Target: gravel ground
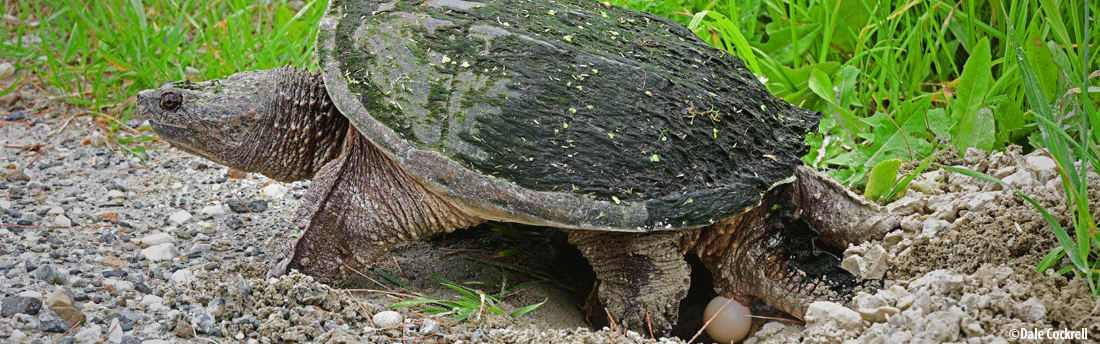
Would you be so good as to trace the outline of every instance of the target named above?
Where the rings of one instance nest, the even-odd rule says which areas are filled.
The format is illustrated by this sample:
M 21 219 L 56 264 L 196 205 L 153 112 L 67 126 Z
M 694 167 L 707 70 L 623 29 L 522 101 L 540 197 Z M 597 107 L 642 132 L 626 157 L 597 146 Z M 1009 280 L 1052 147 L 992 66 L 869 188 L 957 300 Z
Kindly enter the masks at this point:
M 261 343 L 294 342 L 374 343 L 412 342 L 427 343 L 576 343 L 685 342 L 682 338 L 647 339 L 649 335 L 588 330 L 576 308 L 587 291 L 571 282 L 541 283 L 498 304 L 506 311 L 548 299 L 548 304 L 518 319 L 488 314 L 459 323 L 448 317 L 430 317 L 404 307 L 388 313 L 384 307 L 417 292 L 449 300 L 454 295 L 431 276 L 432 271 L 452 280 L 521 283 L 525 275 L 469 259 L 467 253 L 497 250 L 504 245 L 495 233 L 483 229 L 461 238 L 415 242 L 397 249 L 378 269 L 407 285 L 401 289 L 375 270 L 351 289 L 333 288 L 296 273 L 273 280 L 265 277 L 269 264 L 281 255 L 289 219 L 310 182 L 278 183 L 256 174 L 239 174 L 153 141 L 150 149 L 137 155 L 123 153 L 104 136 L 104 123 L 85 115 L 28 85 L 0 100 L 3 168 L 0 189 L 0 343 L 195 343 L 218 342 Z M 889 207 L 903 217 L 902 228 L 879 240 L 848 248 L 844 265 L 866 277 L 885 278 L 885 288 L 874 294 L 860 294 L 849 308 L 826 302 L 812 304 L 805 323 L 756 319 L 749 343 L 915 342 L 1014 343 L 1013 329 L 1063 329 L 1086 331 L 1089 339 L 1064 342 L 1095 342 L 1100 330 L 1100 305 L 1082 282 L 1051 274 L 1034 274 L 1033 265 L 1055 245 L 1049 230 L 1031 207 L 1000 186 L 933 170 L 919 177 L 909 194 Z M 967 152 L 965 158 L 942 158 L 942 163 L 966 166 L 1009 180 L 1056 213 L 1065 213 L 1058 179 L 1048 159 L 1040 155 L 1022 156 L 1012 149 L 1005 153 Z M 531 266 L 552 270 L 554 259 L 534 256 Z M 1100 205 L 1100 188 L 1093 188 L 1092 203 Z M 15 81 L 12 75 L 0 78 L 0 87 Z
M 197 343 L 226 341 L 248 343 L 301 342 L 371 343 L 412 342 L 570 342 L 584 340 L 629 342 L 642 340 L 642 335 L 584 330 L 575 288 L 562 288 L 550 283 L 538 284 L 496 305 L 507 311 L 545 300 L 552 302 L 519 319 L 488 313 L 460 323 L 449 317 L 429 317 L 407 308 L 387 312 L 384 307 L 409 298 L 409 292 L 452 300 L 455 293 L 441 286 L 431 273 L 456 281 L 506 281 L 511 286 L 525 281 L 525 275 L 470 261 L 468 253 L 499 249 L 499 236 L 484 229 L 472 230 L 472 238 L 415 242 L 398 248 L 379 268 L 414 290 L 395 289 L 395 283 L 365 284 L 380 291 L 367 292 L 333 288 L 296 273 L 277 279 L 266 278 L 268 266 L 283 253 L 289 220 L 310 182 L 279 183 L 257 174 L 242 174 L 171 148 L 161 141 L 148 144 L 152 149 L 136 154 L 124 153 L 105 136 L 104 123 L 87 116 L 71 116 L 82 112 L 26 85 L 18 91 L 0 99 L 4 166 L 0 189 L 0 299 L 0 343 Z M 145 130 L 140 122 L 130 121 L 120 135 L 129 136 Z M 10 84 L 16 77 L 8 74 L 0 84 Z M 378 272 L 370 272 L 367 277 L 384 281 Z M 673 338 L 658 342 L 681 342 Z

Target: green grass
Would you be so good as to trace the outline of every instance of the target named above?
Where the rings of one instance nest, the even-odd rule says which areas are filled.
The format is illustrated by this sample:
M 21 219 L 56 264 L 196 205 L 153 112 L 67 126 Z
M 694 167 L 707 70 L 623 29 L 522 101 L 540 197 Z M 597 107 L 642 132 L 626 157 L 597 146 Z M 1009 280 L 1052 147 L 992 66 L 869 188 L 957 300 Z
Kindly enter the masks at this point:
M 197 80 L 216 78 L 244 70 L 261 69 L 285 65 L 310 66 L 317 21 L 325 7 L 324 1 L 309 1 L 292 8 L 286 1 L 273 1 L 265 4 L 244 0 L 219 1 L 171 0 L 158 1 L 118 0 L 90 1 L 59 0 L 55 1 L 5 1 L 2 12 L 17 18 L 19 24 L 0 34 L 0 58 L 14 59 L 16 68 L 33 70 L 39 81 L 69 102 L 87 106 L 90 112 L 112 123 L 111 132 L 132 115 L 134 94 L 143 89 L 152 88 L 165 81 L 186 79 Z
M 813 147 L 804 162 L 886 202 L 913 176 L 896 176 L 898 161 L 922 161 L 922 169 L 945 148 L 996 150 L 1011 145 L 1047 148 L 1060 166 L 1073 221 L 1073 237 L 1058 235 L 1062 247 L 1040 266 L 1052 267 L 1051 259 L 1069 257 L 1076 273 L 1095 279 L 1099 236 L 1090 216 L 1084 172 L 1073 167 L 1073 160 L 1097 165 L 1100 125 L 1097 46 L 1100 26 L 1085 20 L 1100 13 L 1098 1 L 1042 0 L 1024 2 L 928 1 L 750 0 L 614 0 L 614 4 L 663 15 L 688 25 L 705 41 L 742 57 L 773 93 L 794 104 L 824 113 L 819 132 L 807 140 Z M 289 65 L 310 67 L 315 25 L 326 4 L 322 1 L 299 2 L 293 6 L 282 0 L 258 5 L 251 1 L 110 0 L 98 1 L 7 1 L 3 3 L 2 13 L 18 18 L 19 24 L 8 23 L 0 35 L 0 57 L 14 60 L 17 68 L 35 71 L 21 82 L 33 82 L 102 118 L 112 136 L 133 112 L 133 94 L 167 80 L 218 78 L 239 71 Z M 113 136 L 122 147 L 142 141 Z
M 432 307 L 419 310 L 425 313 L 441 315 L 448 314 L 452 315 L 456 321 L 463 321 L 469 319 L 476 321 L 480 320 L 481 315 L 487 312 L 515 317 L 520 316 L 536 309 L 548 300 L 519 308 L 507 313 L 495 305 L 505 298 L 528 288 L 535 282 L 527 282 L 508 288 L 506 279 L 502 281 L 499 292 L 490 294 L 469 286 L 483 286 L 484 282 L 468 282 L 460 285 L 437 274 L 433 274 L 445 286 L 460 294 L 457 300 L 448 300 L 424 296 L 415 299 L 399 302 L 386 307 L 389 308 L 411 307 L 425 305 L 434 305 Z

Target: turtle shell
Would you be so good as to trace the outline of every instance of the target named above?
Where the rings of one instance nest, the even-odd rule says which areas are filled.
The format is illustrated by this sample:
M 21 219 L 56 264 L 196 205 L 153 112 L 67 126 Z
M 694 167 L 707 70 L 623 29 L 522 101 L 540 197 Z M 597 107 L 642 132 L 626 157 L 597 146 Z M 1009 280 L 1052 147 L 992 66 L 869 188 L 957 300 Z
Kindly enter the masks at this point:
M 776 185 L 790 181 L 808 148 L 802 141 L 818 124 L 816 115 L 772 96 L 738 58 L 708 46 L 682 25 L 663 18 L 587 0 L 465 2 L 460 0 L 394 1 L 333 0 L 320 24 L 317 54 L 331 98 L 357 129 L 428 189 L 474 215 L 489 219 L 577 229 L 636 231 L 699 227 L 730 217 L 759 204 L 762 194 Z

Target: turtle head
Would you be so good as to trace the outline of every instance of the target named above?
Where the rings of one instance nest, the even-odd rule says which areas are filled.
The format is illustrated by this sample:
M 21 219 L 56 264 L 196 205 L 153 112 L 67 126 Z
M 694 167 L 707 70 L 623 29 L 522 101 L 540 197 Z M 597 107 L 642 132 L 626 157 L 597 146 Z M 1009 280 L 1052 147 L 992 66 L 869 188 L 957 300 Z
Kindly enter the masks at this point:
M 186 82 L 166 82 L 158 88 L 139 92 L 137 102 L 137 118 L 147 119 L 155 132 L 176 147 L 218 163 L 248 172 L 258 172 L 281 181 L 290 181 L 310 178 L 326 162 L 339 155 L 349 122 L 331 104 L 319 75 L 289 67 L 238 73 L 226 78 L 197 83 Z

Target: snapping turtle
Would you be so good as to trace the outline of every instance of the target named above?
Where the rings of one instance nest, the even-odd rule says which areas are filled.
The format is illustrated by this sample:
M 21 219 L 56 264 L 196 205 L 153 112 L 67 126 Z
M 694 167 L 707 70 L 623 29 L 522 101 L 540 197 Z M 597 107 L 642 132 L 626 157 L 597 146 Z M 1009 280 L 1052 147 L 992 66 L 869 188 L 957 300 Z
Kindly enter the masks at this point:
M 398 1 L 333 0 L 320 24 L 317 51 L 320 74 L 289 68 L 245 72 L 203 83 L 173 82 L 139 93 L 137 110 L 160 136 L 177 147 L 222 164 L 285 181 L 313 179 L 289 230 L 303 233 L 291 242 L 288 254 L 271 272 L 277 276 L 295 268 L 324 282 L 337 282 L 386 253 L 395 244 L 427 234 L 454 230 L 493 220 L 562 228 L 590 262 L 599 280 L 595 293 L 617 321 L 632 328 L 667 334 L 690 283 L 685 254 L 696 254 L 713 274 L 717 292 L 744 302 L 758 297 L 799 318 L 815 299 L 844 299 L 865 282 L 839 268 L 836 257 L 814 248 L 815 237 L 836 248 L 882 235 L 897 220 L 799 162 L 808 149 L 803 138 L 818 126 L 816 115 L 771 96 L 737 58 L 705 45 L 682 25 L 651 15 L 582 0 L 476 2 L 457 0 Z

